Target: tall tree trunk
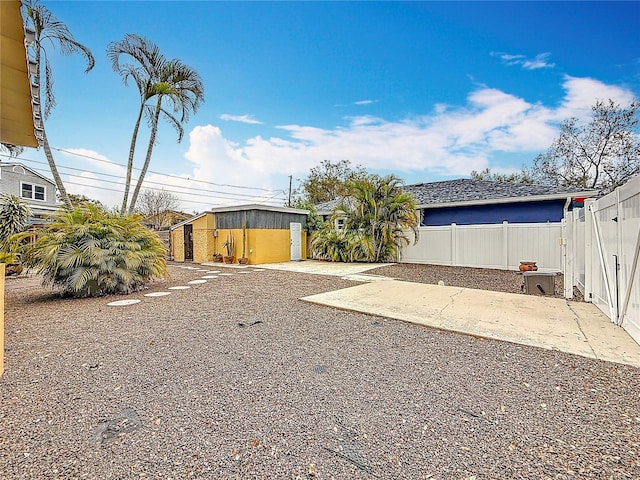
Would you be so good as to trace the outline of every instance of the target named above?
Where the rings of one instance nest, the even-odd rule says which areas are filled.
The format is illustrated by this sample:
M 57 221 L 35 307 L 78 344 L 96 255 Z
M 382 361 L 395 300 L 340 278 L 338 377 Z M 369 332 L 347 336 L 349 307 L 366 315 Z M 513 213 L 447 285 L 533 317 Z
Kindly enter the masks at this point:
M 44 118 L 42 110 L 42 103 L 43 99 L 40 74 L 40 63 L 41 57 L 40 50 L 36 48 L 36 64 L 38 67 L 37 73 L 34 77 L 35 82 L 38 86 L 39 104 L 38 102 L 37 110 L 42 126 L 43 148 L 55 183 L 61 199 L 68 209 L 72 209 L 72 204 L 64 186 L 53 157 L 46 133 Z
M 131 141 L 128 161 L 127 168 L 127 174 L 125 183 L 125 187 L 121 209 L 121 215 L 125 215 L 128 201 L 128 196 L 131 183 L 131 179 L 132 173 L 134 156 L 138 133 L 141 120 L 144 109 L 144 102 L 142 102 L 140 107 L 139 114 L 136 121 Z
M 139 176 L 137 183 L 131 198 L 131 202 L 129 208 L 129 213 L 133 213 L 138 196 L 147 171 L 149 166 L 154 146 L 157 133 L 160 112 L 161 110 L 162 95 L 158 95 L 158 99 L 153 124 L 146 156 L 144 164 Z
M 68 209 L 72 209 L 73 207 L 70 199 L 67 193 L 59 173 L 56 165 L 51 151 L 43 124 L 43 147 L 54 181 L 59 192 L 61 198 L 65 205 Z

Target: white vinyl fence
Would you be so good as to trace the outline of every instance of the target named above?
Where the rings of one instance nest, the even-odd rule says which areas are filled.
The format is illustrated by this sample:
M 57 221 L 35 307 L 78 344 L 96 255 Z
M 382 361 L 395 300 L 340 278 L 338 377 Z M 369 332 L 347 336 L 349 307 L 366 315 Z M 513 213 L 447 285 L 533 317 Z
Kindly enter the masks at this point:
M 501 224 L 479 225 L 456 225 L 419 227 L 419 243 L 403 247 L 400 261 L 406 263 L 415 263 L 517 270 L 521 261 L 535 261 L 542 272 L 561 272 L 563 268 L 562 223 L 520 223 L 512 224 L 505 222 Z
M 584 208 L 569 213 L 565 219 L 566 256 L 565 273 L 565 296 L 570 297 L 574 285 L 578 287 L 584 295 L 586 301 L 591 301 L 609 317 L 612 322 L 622 326 L 640 344 L 640 268 L 639 264 L 640 244 L 640 175 L 608 195 L 597 200 L 586 200 Z

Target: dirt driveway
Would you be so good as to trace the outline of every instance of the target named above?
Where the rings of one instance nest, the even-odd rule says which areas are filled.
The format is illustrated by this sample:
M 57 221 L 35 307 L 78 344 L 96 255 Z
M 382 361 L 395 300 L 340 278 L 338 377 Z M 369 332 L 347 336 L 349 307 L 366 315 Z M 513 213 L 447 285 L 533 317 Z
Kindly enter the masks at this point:
M 340 479 L 397 478 L 477 479 L 490 478 L 637 478 L 640 474 L 640 369 L 535 348 L 468 337 L 367 315 L 341 311 L 302 302 L 298 298 L 354 284 L 338 278 L 267 270 L 222 275 L 172 266 L 173 280 L 149 291 L 168 291 L 167 286 L 190 286 L 161 297 L 130 296 L 141 302 L 127 307 L 108 307 L 107 302 L 118 299 L 59 300 L 40 288 L 14 289 L 6 292 L 6 373 L 0 380 L 0 478 L 336 478 Z M 206 283 L 187 284 L 206 275 Z

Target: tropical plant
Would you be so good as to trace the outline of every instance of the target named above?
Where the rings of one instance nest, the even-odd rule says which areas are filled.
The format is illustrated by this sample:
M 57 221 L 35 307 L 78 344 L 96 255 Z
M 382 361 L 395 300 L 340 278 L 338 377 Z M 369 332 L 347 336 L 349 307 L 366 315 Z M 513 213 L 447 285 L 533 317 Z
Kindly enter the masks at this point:
M 53 88 L 53 74 L 45 46 L 57 46 L 63 55 L 69 55 L 77 53 L 84 57 L 87 63 L 86 74 L 94 67 L 95 61 L 93 56 L 88 48 L 76 41 L 66 25 L 58 20 L 51 11 L 37 0 L 23 0 L 23 5 L 26 13 L 24 17 L 26 27 L 35 32 L 35 38 L 33 47 L 35 55 L 35 63 L 37 67 L 33 82 L 38 88 L 38 99 L 44 98 L 44 112 L 40 101 L 34 103 L 34 117 L 42 120 L 41 142 L 53 177 L 60 196 L 67 207 L 72 209 L 72 206 L 54 160 L 48 140 L 43 119 L 47 118 L 56 104 Z M 41 76 L 41 69 L 44 64 L 44 77 Z
M 8 267 L 5 271 L 5 275 L 9 275 L 13 273 L 20 273 L 22 270 L 20 263 L 21 258 L 19 253 L 20 243 L 20 239 L 15 239 L 15 235 L 23 231 L 27 224 L 28 218 L 31 214 L 31 210 L 27 202 L 17 196 L 9 194 L 4 194 L 0 196 L 0 263 L 3 263 L 14 266 Z
M 125 182 L 125 188 L 121 210 L 122 215 L 126 213 L 129 196 L 136 143 L 142 118 L 144 113 L 151 117 L 150 108 L 146 102 L 157 94 L 156 81 L 163 64 L 167 62 L 165 58 L 160 52 L 158 46 L 148 39 L 134 34 L 126 34 L 122 41 L 110 42 L 107 47 L 107 55 L 112 63 L 112 67 L 121 77 L 124 84 L 128 85 L 129 79 L 133 79 L 138 89 L 140 97 L 140 104 L 131 140 Z M 121 63 L 122 57 L 126 58 L 125 63 Z
M 160 52 L 158 47 L 148 39 L 134 34 L 127 34 L 122 41 L 112 42 L 107 46 L 107 53 L 113 68 L 122 78 L 125 85 L 131 77 L 138 87 L 140 98 L 140 106 L 131 141 L 122 207 L 122 214 L 126 212 L 129 199 L 134 156 L 138 133 L 143 113 L 147 115 L 151 129 L 151 133 L 145 161 L 129 204 L 129 213 L 134 211 L 137 198 L 148 169 L 156 139 L 159 118 L 161 114 L 171 123 L 178 133 L 178 142 L 182 141 L 183 133 L 182 123 L 188 120 L 190 112 L 196 112 L 199 106 L 204 100 L 202 82 L 198 73 L 178 60 L 167 60 Z M 173 113 L 164 108 L 163 103 L 165 98 L 173 108 Z M 146 104 L 153 97 L 157 98 L 155 106 Z M 125 58 L 134 63 L 121 63 L 121 57 Z M 179 118 L 173 115 L 179 113 Z
M 104 210 L 108 209 L 98 200 L 90 198 L 85 195 L 81 194 L 73 194 L 69 193 L 68 196 L 73 206 L 79 206 L 84 203 L 89 203 L 94 205 Z
M 227 253 L 228 258 L 229 257 L 233 256 L 235 249 L 235 242 L 233 234 L 231 230 L 230 229 L 226 240 L 222 245 L 225 249 Z
M 178 142 L 182 141 L 184 131 L 182 124 L 187 121 L 191 112 L 195 113 L 204 99 L 204 86 L 198 73 L 193 69 L 178 60 L 172 60 L 163 66 L 157 87 L 158 91 L 157 102 L 151 122 L 152 129 L 144 163 L 140 173 L 130 202 L 129 211 L 134 211 L 136 201 L 148 169 L 156 139 L 159 118 L 161 113 L 172 125 L 178 133 Z M 179 114 L 179 119 L 170 113 L 162 106 L 164 99 L 173 107 L 173 111 Z
M 109 213 L 92 204 L 86 203 L 71 210 L 61 209 L 54 215 L 54 221 L 36 234 L 36 241 L 27 245 L 23 248 L 25 265 L 44 277 L 44 284 L 60 288 L 62 294 L 75 297 L 98 296 L 110 294 L 126 294 L 139 289 L 153 279 L 168 276 L 165 259 L 166 249 L 158 236 L 141 224 L 139 215 L 121 215 Z
M 393 175 L 382 177 L 372 175 L 365 178 L 354 179 L 347 183 L 349 193 L 333 212 L 332 220 L 343 219 L 343 228 L 338 231 L 328 226 L 316 233 L 312 246 L 315 255 L 324 258 L 341 261 L 380 262 L 398 259 L 401 246 L 411 243 L 406 231 L 412 231 L 415 243 L 418 238 L 418 218 L 416 202 L 411 195 L 402 191 L 402 181 Z
M 245 218 L 243 219 L 242 226 L 242 259 L 246 258 L 246 241 L 247 231 L 246 233 L 247 228 L 246 213 L 245 214 Z
M 7 155 L 11 158 L 17 157 L 18 156 L 24 151 L 24 147 L 6 143 L 0 143 L 0 150 L 3 154 Z
M 315 232 L 311 241 L 311 246 L 314 258 L 336 262 L 345 262 L 350 261 L 349 255 L 350 243 L 344 230 L 335 229 L 330 223 L 326 223 L 323 228 Z
M 31 214 L 31 210 L 28 203 L 15 195 L 9 194 L 2 194 L 0 197 L 0 248 L 3 249 L 11 236 L 22 231 L 27 224 L 28 218 Z

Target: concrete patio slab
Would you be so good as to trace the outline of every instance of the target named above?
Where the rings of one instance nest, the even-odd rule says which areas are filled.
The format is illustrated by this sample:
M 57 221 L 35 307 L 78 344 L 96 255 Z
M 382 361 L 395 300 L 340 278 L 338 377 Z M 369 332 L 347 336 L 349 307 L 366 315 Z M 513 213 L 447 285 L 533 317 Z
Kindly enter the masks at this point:
M 621 328 L 613 324 L 592 304 L 566 301 L 562 299 L 415 283 L 391 280 L 364 284 L 340 290 L 304 297 L 304 301 L 342 309 L 377 315 L 437 328 L 471 335 L 561 351 L 582 356 L 640 367 L 640 346 Z
M 257 268 L 266 269 L 287 271 L 320 275 L 341 276 L 356 275 L 383 266 L 392 265 L 392 263 L 351 263 L 329 262 L 313 260 L 304 260 L 306 261 L 276 263 L 255 265 Z

